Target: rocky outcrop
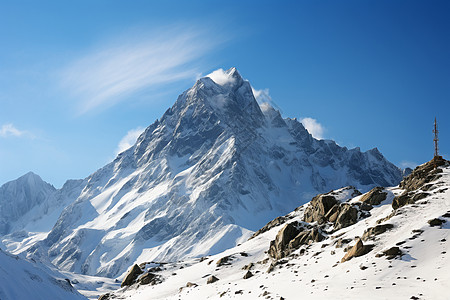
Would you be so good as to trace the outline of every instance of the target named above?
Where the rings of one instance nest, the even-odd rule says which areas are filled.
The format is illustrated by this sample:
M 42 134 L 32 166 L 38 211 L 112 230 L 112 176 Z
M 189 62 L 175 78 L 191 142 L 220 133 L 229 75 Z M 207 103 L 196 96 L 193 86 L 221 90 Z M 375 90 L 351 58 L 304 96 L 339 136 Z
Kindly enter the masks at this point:
M 422 199 L 423 199 L 431 194 L 424 192 L 416 192 L 410 191 L 412 192 L 405 191 L 405 192 L 398 196 L 397 196 L 393 199 L 392 206 L 393 209 L 397 209 L 404 206 L 409 204 L 413 204 Z
M 137 264 L 135 264 L 128 272 L 121 284 L 121 287 L 133 285 L 132 284 L 135 282 L 139 275 L 143 273 L 143 272 Z
M 341 260 L 341 263 L 349 260 L 355 257 L 358 257 L 366 254 L 372 250 L 373 246 L 374 245 L 364 245 L 360 238 L 358 240 L 355 245 L 351 248 Z
M 251 271 L 247 271 L 245 275 L 244 274 L 243 279 L 248 279 L 252 277 L 253 277 L 253 273 Z
M 334 206 L 339 204 L 339 203 L 334 196 L 323 194 L 319 194 L 313 198 L 308 206 L 305 211 L 304 216 L 304 222 L 318 222 L 318 224 L 324 224 L 327 220 L 325 217 L 327 214 Z
M 374 237 L 387 231 L 388 230 L 393 228 L 395 226 L 392 224 L 380 224 L 373 227 L 366 229 L 361 239 L 365 241 L 369 239 L 373 239 Z
M 216 263 L 216 264 L 218 267 L 224 265 L 229 265 L 231 260 L 232 260 L 231 256 L 227 256 L 220 258 Z
M 442 170 L 437 167 L 445 166 L 449 166 L 450 162 L 444 159 L 440 156 L 436 156 L 430 161 L 417 167 L 412 171 L 410 175 L 403 179 L 400 184 L 400 188 L 404 189 L 407 191 L 413 191 L 418 189 L 422 187 L 428 183 L 437 179 L 441 176 Z
M 312 242 L 317 242 L 321 241 L 325 238 L 320 229 L 316 226 L 311 227 L 313 228 L 308 229 L 304 227 L 298 222 L 291 222 L 293 223 L 286 224 L 278 233 L 275 240 L 271 241 L 268 253 L 270 257 L 275 259 L 279 259 L 283 258 L 287 256 L 293 251 L 297 249 L 302 245 L 306 245 Z
M 338 215 L 334 223 L 334 226 L 335 230 L 339 230 L 339 229 L 347 227 L 356 223 L 358 218 L 358 210 L 355 206 L 348 204 L 341 204 L 338 209 Z
M 283 224 L 290 219 L 288 216 L 280 216 L 269 222 L 264 226 L 253 234 L 249 239 L 249 240 L 273 228 L 282 224 Z
M 367 193 L 361 197 L 360 202 L 372 205 L 378 205 L 385 200 L 386 200 L 387 196 L 387 192 L 385 192 L 383 187 L 375 187 Z

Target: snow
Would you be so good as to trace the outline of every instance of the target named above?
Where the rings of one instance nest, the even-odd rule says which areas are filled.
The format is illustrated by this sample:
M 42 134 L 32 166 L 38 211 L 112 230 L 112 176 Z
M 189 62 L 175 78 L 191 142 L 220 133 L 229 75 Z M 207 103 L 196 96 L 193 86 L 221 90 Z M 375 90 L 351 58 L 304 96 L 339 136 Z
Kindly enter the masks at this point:
M 66 280 L 61 274 L 40 264 L 22 259 L 16 256 L 13 256 L 0 250 L 0 299 L 5 300 L 30 299 L 42 300 L 55 299 L 80 300 L 86 298 L 77 292 Z

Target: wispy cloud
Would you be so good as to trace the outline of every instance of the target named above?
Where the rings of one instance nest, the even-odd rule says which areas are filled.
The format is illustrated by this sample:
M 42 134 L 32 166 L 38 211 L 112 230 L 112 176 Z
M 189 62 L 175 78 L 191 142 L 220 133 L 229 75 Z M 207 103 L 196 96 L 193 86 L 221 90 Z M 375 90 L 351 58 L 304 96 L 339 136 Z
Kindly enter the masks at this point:
M 218 36 L 212 37 L 210 33 L 200 29 L 181 27 L 167 28 L 145 34 L 141 34 L 130 37 L 121 36 L 103 46 L 95 48 L 87 54 L 71 63 L 63 72 L 63 85 L 71 91 L 74 97 L 80 102 L 79 113 L 83 114 L 94 109 L 102 109 L 116 104 L 134 93 L 147 88 L 152 88 L 189 78 L 195 79 L 199 72 L 198 68 L 199 60 L 221 42 Z
M 28 131 L 20 130 L 10 123 L 6 124 L 5 124 L 0 127 L 0 137 L 4 138 L 11 137 L 32 137 L 32 136 Z
M 127 132 L 127 133 L 120 141 L 116 150 L 116 155 L 128 149 L 135 144 L 135 143 L 137 139 L 142 133 L 145 129 L 146 128 L 138 127 Z
M 312 118 L 307 117 L 305 118 L 300 119 L 300 121 L 312 136 L 317 139 L 323 139 L 323 137 L 325 129 L 317 120 Z

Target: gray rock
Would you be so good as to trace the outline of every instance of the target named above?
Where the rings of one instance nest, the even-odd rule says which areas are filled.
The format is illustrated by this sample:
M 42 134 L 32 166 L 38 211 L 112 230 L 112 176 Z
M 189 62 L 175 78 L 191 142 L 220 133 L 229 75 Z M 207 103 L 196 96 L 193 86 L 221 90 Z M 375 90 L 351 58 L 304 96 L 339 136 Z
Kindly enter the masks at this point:
M 377 205 L 382 204 L 380 203 L 387 199 L 387 193 L 385 192 L 383 187 L 376 187 L 361 197 L 360 202 L 365 203 L 372 205 Z
M 208 284 L 210 284 L 218 281 L 220 279 L 218 278 L 213 275 L 212 274 L 209 278 L 208 276 L 207 283 Z
M 123 280 L 121 284 L 121 287 L 133 285 L 131 284 L 135 283 L 135 282 L 139 275 L 143 273 L 143 272 L 139 267 L 136 263 L 133 267 L 132 266 Z

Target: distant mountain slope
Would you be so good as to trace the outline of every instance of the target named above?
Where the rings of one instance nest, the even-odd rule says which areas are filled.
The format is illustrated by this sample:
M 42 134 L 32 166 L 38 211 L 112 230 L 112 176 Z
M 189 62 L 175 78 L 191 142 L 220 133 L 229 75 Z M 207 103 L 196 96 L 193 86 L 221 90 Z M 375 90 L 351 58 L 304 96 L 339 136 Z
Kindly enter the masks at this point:
M 360 196 L 352 186 L 317 196 L 310 202 L 283 216 L 278 217 L 259 230 L 252 239 L 217 255 L 166 264 L 139 261 L 144 272 L 130 277 L 125 286 L 110 296 L 116 299 L 148 299 L 148 294 L 154 299 L 380 299 L 448 299 L 450 277 L 450 162 L 441 159 L 437 159 L 416 168 L 399 186 L 388 188 L 376 188 Z
M 86 183 L 78 199 L 65 209 L 46 239 L 29 250 L 29 255 L 47 255 L 54 264 L 63 270 L 114 277 L 124 272 L 132 261 L 140 260 L 176 260 L 180 258 L 217 253 L 244 241 L 257 229 L 274 217 L 288 212 L 297 206 L 310 200 L 313 195 L 350 184 L 364 191 L 376 185 L 396 185 L 401 179 L 401 170 L 386 160 L 376 148 L 362 153 L 358 148 L 349 150 L 331 141 L 315 140 L 296 119 L 283 119 L 279 113 L 269 105 L 257 105 L 249 82 L 243 79 L 235 68 L 226 71 L 227 78 L 218 84 L 208 77 L 199 79 L 193 87 L 180 95 L 174 105 L 157 121 L 148 127 L 133 147 L 118 155 L 116 159 L 87 178 Z
M 55 299 L 76 300 L 87 299 L 76 291 L 67 280 L 61 277 L 61 275 L 53 271 L 42 265 L 37 264 L 6 253 L 0 249 L 0 299 L 5 300 L 14 300 L 25 299 L 44 300 Z

